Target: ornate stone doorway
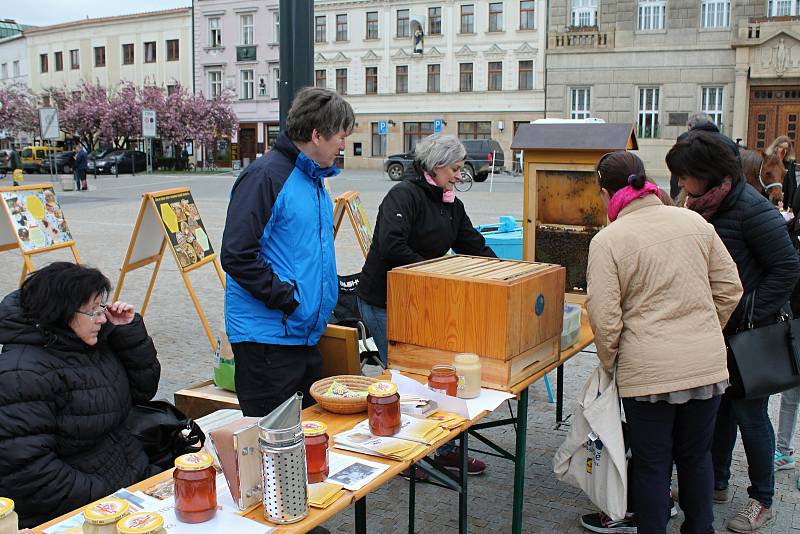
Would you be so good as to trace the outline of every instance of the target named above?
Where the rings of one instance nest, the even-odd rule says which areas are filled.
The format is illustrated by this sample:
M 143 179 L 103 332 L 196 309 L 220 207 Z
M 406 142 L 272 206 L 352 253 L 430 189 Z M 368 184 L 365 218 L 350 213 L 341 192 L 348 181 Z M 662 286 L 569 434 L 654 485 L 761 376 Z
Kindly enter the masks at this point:
M 766 149 L 775 138 L 781 135 L 787 135 L 793 140 L 797 140 L 797 130 L 800 119 L 800 86 L 755 86 L 750 89 L 750 97 L 747 144 L 749 148 Z

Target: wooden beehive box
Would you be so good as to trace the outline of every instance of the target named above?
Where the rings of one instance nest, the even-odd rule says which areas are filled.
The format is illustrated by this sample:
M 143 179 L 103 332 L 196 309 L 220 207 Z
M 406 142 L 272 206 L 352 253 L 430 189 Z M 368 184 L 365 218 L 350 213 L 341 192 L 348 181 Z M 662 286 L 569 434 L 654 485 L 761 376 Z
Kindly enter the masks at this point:
M 547 264 L 465 256 L 450 256 L 395 269 L 388 273 L 387 311 L 390 367 L 425 375 L 435 363 L 452 363 L 455 353 L 472 352 L 481 356 L 483 386 L 506 389 L 552 363 L 558 358 L 558 345 L 562 328 L 565 272 L 563 267 Z

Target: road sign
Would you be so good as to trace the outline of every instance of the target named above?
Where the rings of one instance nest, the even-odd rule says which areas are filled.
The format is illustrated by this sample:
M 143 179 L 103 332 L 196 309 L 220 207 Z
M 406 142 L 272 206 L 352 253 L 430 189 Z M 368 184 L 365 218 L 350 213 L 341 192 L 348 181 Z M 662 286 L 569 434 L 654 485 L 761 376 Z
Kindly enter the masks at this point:
M 378 134 L 381 135 L 387 135 L 388 131 L 388 125 L 387 121 L 379 121 L 378 124 Z
M 442 129 L 442 125 L 443 121 L 440 119 L 435 119 L 434 122 L 434 133 L 441 133 Z
M 51 140 L 56 140 L 60 138 L 58 111 L 56 108 L 48 107 L 38 109 L 39 115 L 41 134 L 43 139 Z
M 156 112 L 153 110 L 142 110 L 142 131 L 143 137 L 156 137 Z

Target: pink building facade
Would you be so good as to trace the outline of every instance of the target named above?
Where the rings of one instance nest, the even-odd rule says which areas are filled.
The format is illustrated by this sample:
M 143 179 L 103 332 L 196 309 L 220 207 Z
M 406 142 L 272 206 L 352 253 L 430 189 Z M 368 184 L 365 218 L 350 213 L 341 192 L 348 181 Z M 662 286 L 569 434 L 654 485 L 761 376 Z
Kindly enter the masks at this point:
M 234 108 L 239 121 L 238 131 L 229 139 L 220 139 L 215 143 L 213 158 L 221 165 L 240 163 L 243 167 L 271 146 L 279 131 L 279 105 L 278 96 L 279 64 L 279 19 L 278 0 L 193 0 L 194 64 L 194 91 L 210 97 L 230 90 L 235 96 Z

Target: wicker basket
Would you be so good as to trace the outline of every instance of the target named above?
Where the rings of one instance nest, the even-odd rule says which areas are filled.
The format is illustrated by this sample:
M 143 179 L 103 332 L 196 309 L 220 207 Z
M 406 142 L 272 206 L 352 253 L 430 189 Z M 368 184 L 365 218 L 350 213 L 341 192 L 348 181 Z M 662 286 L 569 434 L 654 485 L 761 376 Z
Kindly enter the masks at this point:
M 367 402 L 366 397 L 355 398 L 333 397 L 322 395 L 334 381 L 345 385 L 354 390 L 366 391 L 370 384 L 378 381 L 378 379 L 364 376 L 352 375 L 339 375 L 322 379 L 314 383 L 310 389 L 310 394 L 321 407 L 326 410 L 334 413 L 343 414 L 353 414 L 367 411 Z

